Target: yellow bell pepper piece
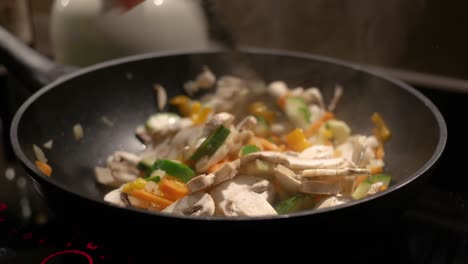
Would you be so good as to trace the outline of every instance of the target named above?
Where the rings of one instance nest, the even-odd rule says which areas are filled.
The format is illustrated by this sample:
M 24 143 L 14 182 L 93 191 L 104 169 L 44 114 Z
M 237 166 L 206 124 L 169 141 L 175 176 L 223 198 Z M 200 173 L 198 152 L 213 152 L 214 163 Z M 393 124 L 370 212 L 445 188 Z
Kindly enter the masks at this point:
M 141 178 L 139 178 L 135 180 L 135 181 L 127 183 L 123 186 L 122 191 L 125 193 L 130 194 L 135 190 L 141 189 L 145 188 L 147 181 Z
M 209 116 L 212 111 L 212 109 L 208 107 L 203 107 L 199 101 L 191 101 L 188 97 L 183 95 L 180 95 L 175 97 L 170 100 L 170 104 L 178 107 L 181 114 L 186 117 L 190 117 L 195 125 L 199 125 L 205 123 Z
M 323 134 L 324 134 L 325 138 L 329 140 L 331 140 L 333 137 L 333 132 L 331 130 L 327 129 L 326 129 Z
M 195 125 L 199 125 L 205 123 L 208 118 L 209 114 L 211 113 L 212 109 L 208 107 L 203 107 L 200 111 L 191 115 L 192 121 Z
M 294 149 L 292 150 L 300 152 L 312 145 L 307 141 L 307 140 L 301 128 L 297 128 L 294 130 L 286 135 L 286 142 L 289 148 Z
M 187 96 L 181 95 L 173 97 L 170 101 L 170 104 L 177 106 L 183 104 L 188 103 L 190 100 Z
M 197 101 L 194 101 L 191 106 L 190 116 L 192 116 L 196 114 L 201 111 L 202 107 L 201 103 Z
M 185 116 L 189 116 L 191 113 L 191 101 L 188 97 L 183 95 L 180 95 L 175 97 L 170 100 L 170 104 L 178 107 L 181 114 Z
M 374 130 L 373 130 L 376 137 L 383 142 L 384 142 L 390 139 L 391 135 L 391 133 L 388 127 L 383 119 L 379 113 L 373 113 L 371 117 L 371 119 L 375 125 L 375 126 Z
M 250 104 L 248 110 L 249 108 L 249 112 L 251 115 L 263 117 L 265 119 L 270 123 L 275 121 L 276 117 L 276 114 L 267 107 L 263 102 L 255 102 L 251 104 Z

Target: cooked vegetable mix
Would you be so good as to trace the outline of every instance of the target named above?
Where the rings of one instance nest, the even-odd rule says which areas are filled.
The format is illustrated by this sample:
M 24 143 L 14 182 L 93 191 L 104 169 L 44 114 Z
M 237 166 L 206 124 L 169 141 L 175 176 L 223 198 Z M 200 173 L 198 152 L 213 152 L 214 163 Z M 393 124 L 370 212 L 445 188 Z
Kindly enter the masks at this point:
M 185 84 L 184 89 L 191 97 L 183 95 L 168 98 L 162 86 L 157 85 L 158 106 L 159 112 L 150 116 L 143 125 L 136 129 L 136 134 L 148 147 L 142 152 L 136 154 L 118 151 L 109 156 L 105 167 L 95 167 L 96 178 L 100 183 L 118 188 L 106 195 L 104 200 L 122 206 L 129 206 L 172 214 L 192 216 L 263 216 L 294 213 L 303 210 L 311 210 L 335 206 L 367 197 L 386 190 L 391 183 L 391 176 L 384 173 L 384 145 L 391 137 L 390 128 L 379 113 L 374 113 L 368 121 L 374 124 L 373 135 L 353 134 L 348 124 L 334 115 L 332 111 L 338 106 L 343 90 L 338 85 L 327 109 L 319 88 L 291 88 L 281 81 L 275 81 L 264 87 L 250 88 L 244 80 L 233 76 L 223 76 L 218 79 L 207 67 L 202 72 L 195 80 Z M 202 96 L 196 96 L 199 90 L 213 89 Z M 43 164 L 37 164 L 44 173 L 49 171 Z M 165 111 L 165 101 L 174 112 Z

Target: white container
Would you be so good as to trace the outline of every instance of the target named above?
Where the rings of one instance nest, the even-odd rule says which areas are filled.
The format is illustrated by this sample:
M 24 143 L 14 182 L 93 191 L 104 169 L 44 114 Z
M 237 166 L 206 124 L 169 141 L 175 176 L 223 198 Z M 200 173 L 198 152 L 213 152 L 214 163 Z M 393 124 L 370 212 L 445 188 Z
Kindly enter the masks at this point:
M 213 46 L 209 40 L 206 23 L 199 1 L 195 0 L 147 0 L 130 10 L 125 12 L 111 4 L 113 0 L 55 0 L 51 15 L 51 38 L 54 55 L 57 62 L 71 65 L 84 66 L 111 59 L 141 53 L 157 51 L 197 48 L 205 48 Z

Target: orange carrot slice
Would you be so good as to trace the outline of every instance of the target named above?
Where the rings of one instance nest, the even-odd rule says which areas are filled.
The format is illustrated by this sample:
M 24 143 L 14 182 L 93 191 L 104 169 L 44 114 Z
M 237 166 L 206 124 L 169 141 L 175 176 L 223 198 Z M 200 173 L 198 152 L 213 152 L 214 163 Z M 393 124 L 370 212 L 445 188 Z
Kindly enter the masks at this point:
M 52 172 L 52 170 L 51 166 L 50 166 L 46 163 L 39 161 L 35 161 L 35 163 L 38 169 L 44 174 L 48 176 L 51 176 Z
M 163 178 L 159 184 L 159 190 L 164 194 L 164 198 L 173 201 L 179 200 L 185 196 L 189 193 L 189 191 L 185 183 L 181 182 L 181 181 L 169 179 L 165 177 L 166 178 Z
M 154 195 L 143 190 L 135 190 L 132 192 L 132 196 L 142 200 L 147 201 L 153 204 L 157 209 L 162 210 L 173 203 L 173 202 L 162 197 L 155 195 Z

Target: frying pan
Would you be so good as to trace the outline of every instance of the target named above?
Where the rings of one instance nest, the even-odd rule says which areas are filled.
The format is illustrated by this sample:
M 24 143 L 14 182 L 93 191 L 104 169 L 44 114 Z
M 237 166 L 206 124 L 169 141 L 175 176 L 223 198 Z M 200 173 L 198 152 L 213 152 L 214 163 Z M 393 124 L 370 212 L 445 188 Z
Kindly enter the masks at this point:
M 344 94 L 335 114 L 347 122 L 355 133 L 371 134 L 372 125 L 369 118 L 373 112 L 380 112 L 392 131 L 393 137 L 386 145 L 386 172 L 393 176 L 393 182 L 387 190 L 367 198 L 331 208 L 307 211 L 272 217 L 246 218 L 189 217 L 168 215 L 131 208 L 120 208 L 102 201 L 103 196 L 108 190 L 95 181 L 93 167 L 103 165 L 107 156 L 116 150 L 139 151 L 144 147 L 134 135 L 134 129 L 145 121 L 148 116 L 157 111 L 152 87 L 157 82 L 167 88 L 169 98 L 182 92 L 183 83 L 195 77 L 205 64 L 217 75 L 230 74 L 234 71 L 222 50 L 177 51 L 140 55 L 114 60 L 68 73 L 69 69 L 55 64 L 26 47 L 2 30 L 0 35 L 1 49 L 0 57 L 10 70 L 33 88 L 40 88 L 24 102 L 15 115 L 11 127 L 11 139 L 15 154 L 30 176 L 36 188 L 53 208 L 72 218 L 99 228 L 103 232 L 109 224 L 126 223 L 136 223 L 140 226 L 153 225 L 186 230 L 264 230 L 282 230 L 278 226 L 293 228 L 315 225 L 325 228 L 346 228 L 359 223 L 381 223 L 402 210 L 411 198 L 415 196 L 419 180 L 430 172 L 443 152 L 447 137 L 446 124 L 438 109 L 422 94 L 408 85 L 379 73 L 370 71 L 353 64 L 325 57 L 295 52 L 258 49 L 243 49 L 253 67 L 266 81 L 283 80 L 291 87 L 312 85 L 320 87 L 326 100 L 330 100 L 335 84 L 344 86 Z M 44 176 L 34 165 L 33 144 L 39 145 L 51 139 L 55 142 L 52 149 L 45 153 L 54 172 L 51 177 Z M 84 138 L 80 141 L 73 139 L 72 126 L 78 123 L 84 127 Z M 115 123 L 113 127 L 107 126 L 100 121 L 104 115 Z M 120 235 L 127 228 L 119 228 Z

